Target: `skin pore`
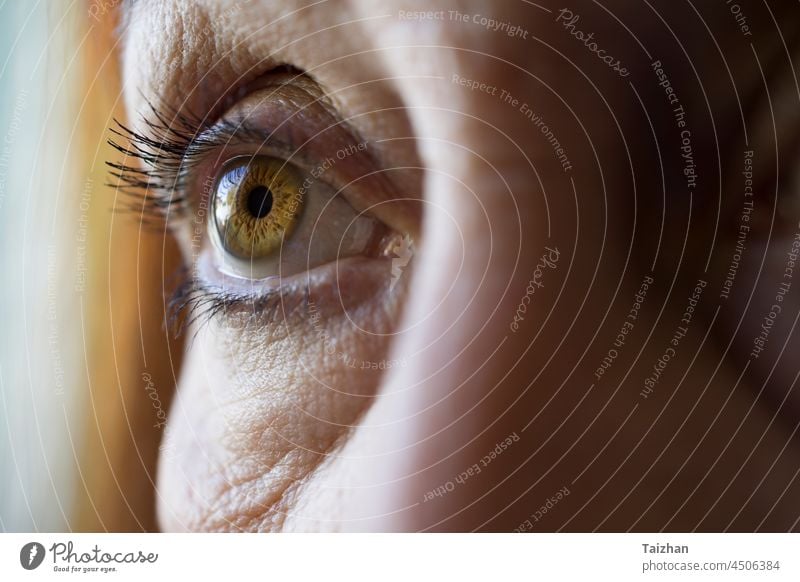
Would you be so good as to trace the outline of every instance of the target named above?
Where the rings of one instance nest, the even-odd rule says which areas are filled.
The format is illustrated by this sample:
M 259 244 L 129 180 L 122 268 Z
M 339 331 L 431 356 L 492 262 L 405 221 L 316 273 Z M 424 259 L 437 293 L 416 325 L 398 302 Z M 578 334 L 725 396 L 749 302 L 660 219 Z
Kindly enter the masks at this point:
M 702 268 L 714 212 L 694 216 L 691 230 L 686 207 L 675 209 L 652 267 L 663 196 L 650 134 L 625 80 L 596 68 L 595 58 L 553 23 L 554 13 L 520 2 L 447 2 L 442 19 L 422 20 L 399 15 L 433 9 L 425 2 L 320 2 L 139 0 L 123 4 L 123 84 L 129 123 L 138 128 L 152 103 L 216 120 L 254 91 L 283 83 L 305 87 L 337 121 L 306 109 L 305 127 L 323 124 L 303 151 L 332 156 L 342 145 L 329 126 L 342 121 L 376 169 L 349 169 L 360 157 L 347 158 L 324 173 L 358 181 L 376 171 L 382 183 L 351 193 L 356 210 L 368 209 L 391 230 L 414 241 L 413 257 L 394 282 L 386 259 L 352 258 L 317 267 L 301 278 L 309 296 L 288 297 L 275 318 L 239 311 L 192 325 L 157 473 L 158 521 L 164 530 L 262 531 L 465 530 L 511 531 L 533 515 L 561 488 L 569 488 L 561 509 L 540 523 L 543 529 L 589 530 L 754 528 L 766 515 L 768 528 L 787 529 L 793 519 L 768 511 L 800 462 L 800 451 L 791 439 L 794 422 L 775 417 L 776 407 L 756 400 L 725 342 L 706 341 L 715 303 L 705 296 L 653 398 L 640 398 L 641 384 L 672 339 L 698 278 L 709 281 L 705 294 L 716 296 L 719 279 Z M 647 276 L 654 278 L 623 355 L 607 377 L 595 381 L 595 374 Z M 531 33 L 524 39 L 450 16 L 450 10 L 516 24 Z M 608 51 L 625 63 L 640 87 L 650 85 L 646 60 L 617 46 Z M 197 257 L 187 225 L 171 225 L 187 265 Z M 547 121 L 574 167 L 567 172 L 547 135 L 526 111 Z M 268 95 L 250 107 L 267 134 L 274 130 Z M 694 134 L 699 157 L 708 145 L 700 118 Z M 607 39 L 609 30 L 584 16 L 580 22 Z M 642 89 L 643 97 L 660 106 L 659 92 Z M 591 2 L 577 2 L 574 13 L 589 14 Z M 702 256 L 681 255 L 686 240 Z M 685 89 L 685 106 L 702 95 Z M 735 323 L 741 314 L 724 312 L 720 318 Z M 284 97 L 281 105 L 296 106 L 299 99 Z M 756 444 L 768 453 L 748 456 Z M 734 511 L 752 494 L 740 516 Z

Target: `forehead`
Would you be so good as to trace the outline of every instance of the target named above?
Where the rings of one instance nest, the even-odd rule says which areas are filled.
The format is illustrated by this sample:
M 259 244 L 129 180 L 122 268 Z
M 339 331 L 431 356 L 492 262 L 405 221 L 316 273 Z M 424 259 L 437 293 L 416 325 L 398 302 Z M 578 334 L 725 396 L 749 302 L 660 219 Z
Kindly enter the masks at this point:
M 194 105 L 217 96 L 232 86 L 244 84 L 277 65 L 289 64 L 306 71 L 326 87 L 350 86 L 383 77 L 451 70 L 457 65 L 450 62 L 469 57 L 446 50 L 438 50 L 436 59 L 415 57 L 408 47 L 456 47 L 489 54 L 499 53 L 512 39 L 506 34 L 487 34 L 483 24 L 459 21 L 459 15 L 475 15 L 524 27 L 537 14 L 503 3 L 444 2 L 437 6 L 421 1 L 401 1 L 331 0 L 311 2 L 294 2 L 270 0 L 126 0 L 122 6 L 123 65 L 126 93 L 133 110 L 138 109 L 140 97 L 157 98 L 172 105 Z

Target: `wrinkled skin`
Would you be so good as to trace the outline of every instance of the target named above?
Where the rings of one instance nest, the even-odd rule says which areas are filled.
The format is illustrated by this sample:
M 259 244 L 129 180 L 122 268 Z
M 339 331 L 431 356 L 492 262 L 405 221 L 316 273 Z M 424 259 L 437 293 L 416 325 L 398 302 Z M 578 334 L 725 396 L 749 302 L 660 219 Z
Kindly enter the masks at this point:
M 516 23 L 530 33 L 523 40 L 470 23 L 400 19 L 397 11 L 432 10 L 429 2 L 330 2 L 306 9 L 291 1 L 140 1 L 128 6 L 123 27 L 125 97 L 131 120 L 147 110 L 145 98 L 204 113 L 212 110 L 230 87 L 258 79 L 282 63 L 307 73 L 334 107 L 371 144 L 382 168 L 404 168 L 390 173 L 393 186 L 380 196 L 421 200 L 381 218 L 394 230 L 414 236 L 416 255 L 396 286 L 390 289 L 384 265 L 356 260 L 344 266 L 341 288 L 331 265 L 314 270 L 312 285 L 323 316 L 313 322 L 303 305 L 272 319 L 228 316 L 192 329 L 158 469 L 158 516 L 164 530 L 502 530 L 516 529 L 562 487 L 571 488 L 561 510 L 535 526 L 541 529 L 724 529 L 789 438 L 793 424 L 770 423 L 774 410 L 757 405 L 737 431 L 757 392 L 743 385 L 728 399 L 740 370 L 722 344 L 701 345 L 720 282 L 715 277 L 670 375 L 658 386 L 659 401 L 639 398 L 640 383 L 667 346 L 701 270 L 701 259 L 687 256 L 674 295 L 665 300 L 683 239 L 685 208 L 673 216 L 652 290 L 616 374 L 596 383 L 594 373 L 625 318 L 653 255 L 652 234 L 641 232 L 629 261 L 633 193 L 627 156 L 631 151 L 646 181 L 659 167 L 638 153 L 653 146 L 627 85 L 552 24 L 553 15 L 520 2 L 452 2 L 442 7 Z M 766 513 L 800 460 L 793 440 L 765 487 L 758 490 L 734 527 L 753 528 Z M 518 109 L 525 101 L 551 125 L 570 156 L 575 190 L 545 137 Z M 661 199 L 660 180 L 638 184 L 638 220 L 658 231 Z M 547 246 L 558 249 L 558 262 L 548 266 L 517 330 L 509 327 Z M 662 96 L 650 89 L 651 74 L 636 52 L 615 46 L 643 93 L 660 107 Z M 733 434 L 738 434 L 728 451 L 733 469 L 702 479 Z M 690 363 L 693 395 L 664 407 Z M 442 496 L 425 495 L 477 464 L 481 470 Z M 766 427 L 765 454 L 754 455 L 750 469 L 730 480 Z M 343 353 L 365 362 L 404 362 L 381 371 L 347 365 Z M 488 464 L 480 461 L 512 432 L 521 438 Z M 544 42 L 555 45 L 593 79 L 595 87 Z M 793 521 L 774 511 L 766 526 L 786 530 Z M 452 80 L 454 74 L 499 90 L 472 90 Z M 627 127 L 625 145 L 603 98 Z M 191 257 L 187 234 L 175 227 L 188 262 Z M 725 401 L 727 410 L 709 434 L 703 435 Z M 333 351 L 319 338 L 320 325 L 337 344 Z M 690 451 L 704 437 L 704 447 L 680 470 Z M 637 380 L 615 391 L 628 368 Z M 695 130 L 698 152 L 709 131 Z M 703 492 L 679 508 L 699 482 Z M 515 106 L 499 97 L 502 89 L 519 101 Z M 626 464 L 624 458 L 639 441 L 643 444 Z M 576 4 L 576 12 L 593 10 L 589 2 Z M 658 313 L 663 320 L 646 342 Z M 607 442 L 599 461 L 582 473 Z M 701 97 L 686 90 L 685 104 Z M 602 31 L 587 16 L 586 29 Z

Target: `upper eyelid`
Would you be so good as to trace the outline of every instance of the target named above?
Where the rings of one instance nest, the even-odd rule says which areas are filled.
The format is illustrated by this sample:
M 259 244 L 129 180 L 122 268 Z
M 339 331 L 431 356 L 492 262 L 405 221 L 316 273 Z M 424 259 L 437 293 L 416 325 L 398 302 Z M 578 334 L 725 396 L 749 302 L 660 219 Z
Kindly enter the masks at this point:
M 187 204 L 176 208 L 179 215 L 191 214 L 193 202 L 195 206 L 210 202 L 204 199 L 210 194 L 207 184 L 217 179 L 222 168 L 232 159 L 237 157 L 266 156 L 277 158 L 287 164 L 297 166 L 309 175 L 308 180 L 326 182 L 334 191 L 348 198 L 352 180 L 343 176 L 333 167 L 329 175 L 310 178 L 315 167 L 319 167 L 320 161 L 316 156 L 310 155 L 305 146 L 311 141 L 307 140 L 300 143 L 291 140 L 295 132 L 288 131 L 288 139 L 282 139 L 277 131 L 269 132 L 264 128 L 247 120 L 240 123 L 224 120 L 202 133 L 198 140 L 188 146 L 181 168 L 181 175 L 176 181 L 175 189 L 182 192 L 181 198 L 186 200 Z
M 157 106 L 145 98 L 149 111 L 141 116 L 142 131 L 136 131 L 114 118 L 116 126 L 110 129 L 112 136 L 107 142 L 122 154 L 141 161 L 148 169 L 112 162 L 106 162 L 115 172 L 126 171 L 137 175 L 156 174 L 157 182 L 156 187 L 163 185 L 164 179 L 176 177 L 183 168 L 213 148 L 229 145 L 234 138 L 241 143 L 268 145 L 279 153 L 305 161 L 296 152 L 303 144 L 294 139 L 295 131 L 284 131 L 299 119 L 303 121 L 327 116 L 327 128 L 341 128 L 353 142 L 358 139 L 357 132 L 341 119 L 335 107 L 312 81 L 296 70 L 290 73 L 285 72 L 285 67 L 278 67 L 266 77 L 272 84 L 258 85 L 249 93 L 240 89 L 238 99 L 229 101 L 218 117 L 177 110 L 168 105 Z M 289 101 L 294 110 L 269 125 L 275 126 L 270 128 L 251 123 L 248 119 L 232 120 L 228 118 L 230 111 L 252 94 L 267 89 L 271 91 L 262 110 L 273 100 L 284 106 Z M 116 141 L 117 136 L 127 141 L 127 145 Z M 286 90 L 291 91 L 287 99 Z
M 273 124 L 272 128 L 253 123 L 251 119 L 232 120 L 226 118 L 227 112 L 212 124 L 206 118 L 168 110 L 168 114 L 148 102 L 150 113 L 141 118 L 145 131 L 136 131 L 116 120 L 117 128 L 111 128 L 112 137 L 107 142 L 126 157 L 120 162 L 106 162 L 111 169 L 110 174 L 117 182 L 109 185 L 134 196 L 134 203 L 143 203 L 144 207 L 162 213 L 166 208 L 183 210 L 191 195 L 188 180 L 212 151 L 237 146 L 257 146 L 309 170 L 316 164 L 304 147 L 320 134 L 328 130 L 336 131 L 339 136 L 344 135 L 347 142 L 358 143 L 357 133 L 342 120 L 324 96 L 311 94 L 304 88 L 287 84 L 280 84 L 271 89 L 275 93 L 287 87 L 302 92 L 304 104 L 288 99 L 295 110 Z M 293 125 L 314 117 L 326 117 L 322 132 L 300 140 L 294 139 L 299 132 L 292 129 Z M 308 114 L 308 109 L 319 108 L 320 115 Z M 117 137 L 123 138 L 127 144 L 117 142 Z M 287 100 L 277 99 L 284 107 Z M 268 111 L 268 102 L 260 108 Z M 143 190 L 145 200 L 141 200 Z
M 144 133 L 134 130 L 116 120 L 117 127 L 110 129 L 109 145 L 124 155 L 123 161 L 106 161 L 111 179 L 107 185 L 127 196 L 128 200 L 122 204 L 124 208 L 138 212 L 148 211 L 151 217 L 163 214 L 166 209 L 180 214 L 192 200 L 189 181 L 192 175 L 208 155 L 215 150 L 233 145 L 268 145 L 276 155 L 292 149 L 290 144 L 283 143 L 276 138 L 265 140 L 263 131 L 244 125 L 220 122 L 191 137 L 169 125 L 160 125 L 160 121 L 145 120 L 152 133 Z M 119 143 L 116 137 L 124 138 L 128 144 Z M 164 119 L 157 112 L 155 119 Z M 252 139 L 244 139 L 247 134 Z
M 415 236 L 419 234 L 422 212 L 419 197 L 400 190 L 394 178 L 382 164 L 381 150 L 362 137 L 352 124 L 354 118 L 343 118 L 335 105 L 310 78 L 285 73 L 263 80 L 253 91 L 240 93 L 235 104 L 227 108 L 213 124 L 209 119 L 178 113 L 164 115 L 151 105 L 151 120 L 144 119 L 148 132 L 144 137 L 124 128 L 123 134 L 133 143 L 129 147 L 111 144 L 124 153 L 142 161 L 148 167 L 144 172 L 137 164 L 110 165 L 117 171 L 113 174 L 124 191 L 134 190 L 131 208 L 141 216 L 142 210 L 152 208 L 149 214 L 161 222 L 176 211 L 188 218 L 194 202 L 199 203 L 211 193 L 210 179 L 213 167 L 204 156 L 217 147 L 221 147 L 220 156 L 224 157 L 226 147 L 257 145 L 309 172 L 342 149 L 362 145 L 366 148 L 336 161 L 333 168 L 326 168 L 324 177 L 314 176 L 329 184 L 335 192 L 340 192 L 357 211 L 367 212 L 398 232 L 406 232 Z M 150 157 L 143 155 L 135 148 L 140 143 L 147 145 Z M 256 151 L 238 151 L 237 156 L 260 153 Z M 412 192 L 418 191 L 421 180 L 417 179 Z M 160 142 L 166 142 L 168 147 L 162 152 Z M 217 169 L 226 161 L 217 159 Z M 399 204 L 383 204 L 395 201 Z
M 304 144 L 299 144 L 291 141 L 291 132 L 288 139 L 284 139 L 275 132 L 267 133 L 265 129 L 247 120 L 236 122 L 223 120 L 201 134 L 197 142 L 192 142 L 188 147 L 184 157 L 184 164 L 187 172 L 195 169 L 201 158 L 218 149 L 251 146 L 257 147 L 258 151 L 247 152 L 252 155 L 263 154 L 262 150 L 266 149 L 268 154 L 285 160 L 290 163 L 308 167 L 312 165 L 313 161 L 303 150 Z

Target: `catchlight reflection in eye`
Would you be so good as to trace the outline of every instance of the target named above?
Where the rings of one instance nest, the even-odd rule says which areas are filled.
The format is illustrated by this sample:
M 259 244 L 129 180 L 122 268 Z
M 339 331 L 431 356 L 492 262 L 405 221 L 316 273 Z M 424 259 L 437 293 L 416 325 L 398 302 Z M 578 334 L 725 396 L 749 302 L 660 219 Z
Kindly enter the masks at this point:
M 283 241 L 292 234 L 303 208 L 302 178 L 297 169 L 281 160 L 264 156 L 254 157 L 244 157 L 231 161 L 224 169 L 215 189 L 212 202 L 214 227 L 221 245 L 226 252 L 240 259 L 251 260 L 267 257 L 277 252 Z

